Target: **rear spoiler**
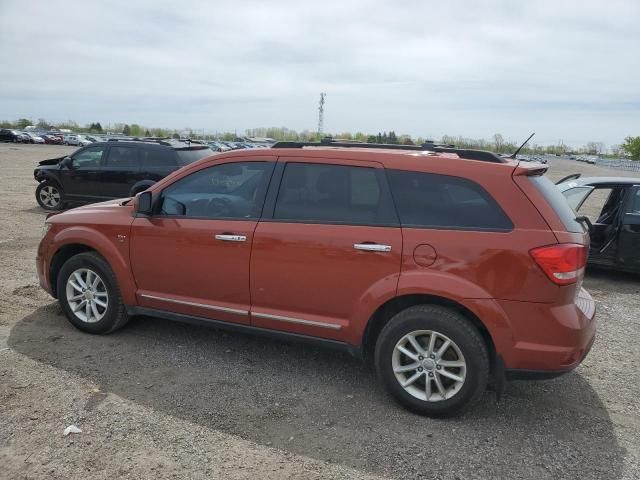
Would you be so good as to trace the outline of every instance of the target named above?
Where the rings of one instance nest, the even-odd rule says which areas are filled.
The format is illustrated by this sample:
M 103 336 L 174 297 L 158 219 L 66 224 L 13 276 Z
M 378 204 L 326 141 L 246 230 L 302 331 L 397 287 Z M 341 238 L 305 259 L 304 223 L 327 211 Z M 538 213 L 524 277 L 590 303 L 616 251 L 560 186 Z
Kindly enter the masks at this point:
M 513 172 L 513 176 L 541 176 L 545 174 L 548 170 L 548 166 L 544 164 L 527 162 L 520 161 Z

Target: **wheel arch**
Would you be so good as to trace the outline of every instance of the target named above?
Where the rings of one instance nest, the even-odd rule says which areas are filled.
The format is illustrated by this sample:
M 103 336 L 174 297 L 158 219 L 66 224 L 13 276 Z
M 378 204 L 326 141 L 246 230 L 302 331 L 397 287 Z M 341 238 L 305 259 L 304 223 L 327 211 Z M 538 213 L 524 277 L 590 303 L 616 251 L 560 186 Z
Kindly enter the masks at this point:
M 372 358 L 378 336 L 384 327 L 391 319 L 395 315 L 401 311 L 416 305 L 437 305 L 449 308 L 461 314 L 470 321 L 478 331 L 482 337 L 487 347 L 489 357 L 492 363 L 496 356 L 496 348 L 494 340 L 488 328 L 478 316 L 471 309 L 459 302 L 445 297 L 429 294 L 406 294 L 391 298 L 380 306 L 376 310 L 370 318 L 364 331 L 362 339 L 362 353 L 365 358 L 369 360 Z
M 54 239 L 55 249 L 49 264 L 49 281 L 55 297 L 57 293 L 57 277 L 63 264 L 71 257 L 80 253 L 92 251 L 100 255 L 111 268 L 118 282 L 123 302 L 127 305 L 135 305 L 137 288 L 129 266 L 128 257 L 128 250 L 124 253 L 104 235 L 86 227 L 75 227 L 75 228 L 62 231 L 59 236 Z

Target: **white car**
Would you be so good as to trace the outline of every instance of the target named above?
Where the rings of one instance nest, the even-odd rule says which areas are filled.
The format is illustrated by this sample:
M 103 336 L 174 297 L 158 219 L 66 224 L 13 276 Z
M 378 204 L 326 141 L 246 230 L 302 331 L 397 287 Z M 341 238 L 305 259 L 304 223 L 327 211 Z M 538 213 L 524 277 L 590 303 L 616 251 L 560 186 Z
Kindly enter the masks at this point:
M 72 134 L 65 134 L 64 137 L 64 145 L 80 146 L 80 140 L 78 135 Z
M 78 136 L 79 145 L 81 146 L 85 146 L 90 144 L 94 142 L 93 141 L 86 137 L 82 135 L 78 135 L 77 138 Z

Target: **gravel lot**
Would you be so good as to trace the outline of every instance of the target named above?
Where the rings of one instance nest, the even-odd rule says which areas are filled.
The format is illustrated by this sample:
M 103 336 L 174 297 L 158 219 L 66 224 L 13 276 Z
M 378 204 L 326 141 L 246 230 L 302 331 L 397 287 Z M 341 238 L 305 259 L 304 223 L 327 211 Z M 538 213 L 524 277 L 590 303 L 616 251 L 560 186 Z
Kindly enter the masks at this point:
M 37 161 L 74 151 L 67 147 L 0 144 L 0 466 L 0 478 L 376 478 L 482 479 L 499 478 L 548 479 L 640 479 L 640 353 L 638 335 L 640 316 L 640 277 L 589 270 L 585 285 L 598 302 L 599 336 L 588 359 L 575 372 L 547 382 L 512 382 L 500 403 L 488 391 L 476 408 L 459 418 L 441 421 L 418 417 L 397 406 L 384 393 L 371 371 L 350 357 L 336 352 L 148 318 L 134 319 L 126 329 L 106 337 L 81 334 L 66 321 L 56 303 L 38 288 L 34 260 L 44 215 L 35 202 L 32 171 Z M 554 179 L 576 171 L 598 174 L 613 173 L 595 166 L 554 159 L 549 173 Z M 84 433 L 63 438 L 63 429 L 73 423 Z

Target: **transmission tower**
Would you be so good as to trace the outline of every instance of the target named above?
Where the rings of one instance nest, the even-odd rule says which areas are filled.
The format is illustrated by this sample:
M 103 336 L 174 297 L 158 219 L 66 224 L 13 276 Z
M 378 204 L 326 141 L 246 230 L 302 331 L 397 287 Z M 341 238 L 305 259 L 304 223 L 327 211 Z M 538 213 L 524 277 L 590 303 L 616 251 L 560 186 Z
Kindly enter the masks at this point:
M 318 133 L 319 137 L 322 137 L 323 130 L 324 114 L 324 108 L 326 93 L 321 93 L 320 98 L 318 110 Z

